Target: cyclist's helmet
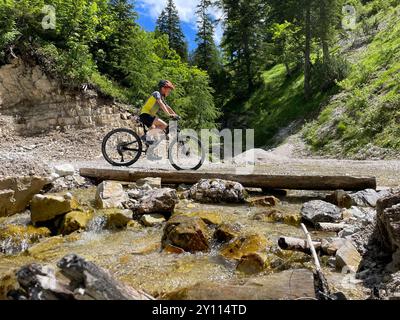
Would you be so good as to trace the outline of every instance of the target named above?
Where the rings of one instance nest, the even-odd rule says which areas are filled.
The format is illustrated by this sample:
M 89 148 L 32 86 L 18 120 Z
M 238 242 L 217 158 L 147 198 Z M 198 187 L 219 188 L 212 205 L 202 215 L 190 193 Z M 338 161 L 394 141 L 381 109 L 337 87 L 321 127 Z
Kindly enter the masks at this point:
M 171 81 L 167 80 L 161 80 L 158 85 L 159 89 L 164 88 L 164 87 L 169 88 L 173 90 L 175 89 L 175 87 Z

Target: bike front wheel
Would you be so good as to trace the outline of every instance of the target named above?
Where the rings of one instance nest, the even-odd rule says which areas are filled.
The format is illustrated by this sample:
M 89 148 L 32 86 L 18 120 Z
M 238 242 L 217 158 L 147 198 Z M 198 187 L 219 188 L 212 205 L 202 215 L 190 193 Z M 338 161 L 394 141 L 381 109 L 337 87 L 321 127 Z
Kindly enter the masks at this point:
M 142 148 L 143 148 L 141 140 L 137 133 L 129 129 L 122 128 L 114 130 L 107 134 L 103 140 L 102 147 L 102 153 L 104 157 L 107 162 L 114 166 L 123 166 L 127 167 L 132 165 L 138 161 L 142 153 Z
M 205 152 L 202 146 L 201 142 L 198 138 L 190 136 L 179 136 L 178 138 L 173 140 L 170 145 L 168 155 L 170 163 L 175 169 L 179 171 L 188 170 L 197 170 L 203 166 L 205 159 Z

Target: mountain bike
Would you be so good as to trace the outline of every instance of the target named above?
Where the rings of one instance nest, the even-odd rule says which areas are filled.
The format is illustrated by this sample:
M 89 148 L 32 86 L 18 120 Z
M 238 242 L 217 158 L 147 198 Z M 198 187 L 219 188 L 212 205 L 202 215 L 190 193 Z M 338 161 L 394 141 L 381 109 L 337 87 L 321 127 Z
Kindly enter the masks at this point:
M 162 136 L 162 138 L 155 141 L 148 137 L 149 130 L 140 120 L 136 115 L 133 119 L 140 125 L 145 135 L 141 136 L 131 129 L 124 128 L 120 128 L 113 130 L 106 135 L 102 143 L 102 154 L 107 162 L 114 166 L 123 167 L 129 167 L 136 163 L 142 155 L 154 150 L 155 146 L 165 140 L 167 141 L 168 159 L 173 168 L 179 171 L 186 170 L 198 170 L 204 163 L 206 155 L 201 142 L 197 137 L 190 135 L 182 134 L 178 122 L 180 119 L 179 117 L 174 119 L 175 127 L 172 131 L 170 126 Z M 175 134 L 171 137 L 171 132 Z

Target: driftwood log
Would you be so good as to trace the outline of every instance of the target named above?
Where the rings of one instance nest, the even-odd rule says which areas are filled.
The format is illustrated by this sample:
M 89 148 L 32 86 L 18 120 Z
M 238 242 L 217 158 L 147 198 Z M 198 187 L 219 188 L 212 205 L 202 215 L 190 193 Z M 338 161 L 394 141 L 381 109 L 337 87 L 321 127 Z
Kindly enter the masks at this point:
M 99 181 L 110 180 L 130 182 L 134 182 L 143 178 L 160 177 L 163 184 L 194 184 L 198 182 L 202 179 L 220 179 L 233 181 L 241 183 L 245 187 L 250 187 L 272 189 L 312 190 L 335 190 L 340 189 L 354 191 L 369 189 L 376 189 L 377 183 L 375 177 L 330 176 L 319 176 L 313 175 L 309 176 L 301 175 L 272 175 L 260 173 L 254 174 L 242 174 L 194 171 L 168 171 L 154 170 L 150 171 L 123 169 L 91 168 L 80 168 L 80 175 L 84 177 L 94 179 Z
M 82 258 L 73 254 L 65 257 L 59 261 L 57 265 L 60 270 L 61 275 L 56 274 L 55 269 L 49 266 L 43 266 L 36 264 L 32 264 L 22 267 L 17 273 L 17 280 L 21 288 L 19 290 L 9 292 L 8 298 L 18 300 L 154 300 L 154 298 L 144 292 L 132 288 L 112 278 L 109 272 Z
M 346 224 L 342 223 L 321 223 L 323 222 L 316 224 L 317 229 L 321 230 L 319 231 L 330 232 L 339 232 L 345 228 Z
M 278 244 L 281 249 L 285 250 L 302 252 L 311 255 L 311 249 L 307 241 L 308 240 L 289 237 L 280 237 L 278 240 Z M 313 244 L 316 250 L 319 251 L 321 250 L 321 242 L 313 242 Z

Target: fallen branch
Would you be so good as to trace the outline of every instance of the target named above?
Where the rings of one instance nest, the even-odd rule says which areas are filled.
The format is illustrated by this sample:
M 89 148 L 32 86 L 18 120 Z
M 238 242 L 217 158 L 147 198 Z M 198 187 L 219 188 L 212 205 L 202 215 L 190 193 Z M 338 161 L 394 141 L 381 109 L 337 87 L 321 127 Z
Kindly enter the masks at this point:
M 306 227 L 304 224 L 301 224 L 301 227 L 305 233 L 308 244 L 310 246 L 311 252 L 313 257 L 316 270 L 315 274 L 317 278 L 317 286 L 318 290 L 317 295 L 321 300 L 329 300 L 330 298 L 330 292 L 327 280 L 326 279 L 322 272 L 322 271 L 318 256 L 312 240 L 311 236 Z
M 294 238 L 290 237 L 280 237 L 278 240 L 278 244 L 281 249 L 286 250 L 302 252 L 307 254 L 311 254 L 311 249 L 307 241 L 303 239 Z M 318 250 L 322 249 L 321 248 L 321 242 L 313 242 L 313 246 Z

